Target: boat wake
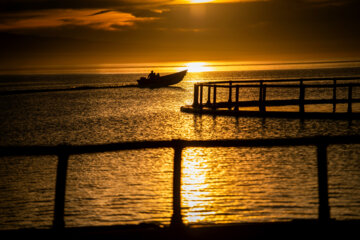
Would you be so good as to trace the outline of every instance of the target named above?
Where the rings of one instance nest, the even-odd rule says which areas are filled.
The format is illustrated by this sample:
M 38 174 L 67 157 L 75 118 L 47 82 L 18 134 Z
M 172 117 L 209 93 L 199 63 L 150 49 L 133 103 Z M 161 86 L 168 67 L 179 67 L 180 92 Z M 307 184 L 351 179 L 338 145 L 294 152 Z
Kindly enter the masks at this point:
M 18 90 L 0 91 L 0 95 L 12 95 L 21 94 L 38 93 L 49 92 L 68 91 L 74 91 L 89 90 L 108 89 L 128 88 L 136 88 L 140 87 L 136 84 L 127 84 L 129 85 L 101 86 L 80 86 L 65 88 L 58 88 L 52 89 L 54 88 L 44 89 L 30 89 Z

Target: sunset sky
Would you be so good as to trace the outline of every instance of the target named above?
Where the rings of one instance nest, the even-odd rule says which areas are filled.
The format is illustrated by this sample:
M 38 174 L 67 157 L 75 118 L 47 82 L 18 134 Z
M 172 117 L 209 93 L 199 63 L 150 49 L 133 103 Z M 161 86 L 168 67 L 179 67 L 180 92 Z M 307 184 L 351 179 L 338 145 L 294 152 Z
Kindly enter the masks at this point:
M 1 0 L 0 5 L 0 59 L 1 69 L 14 68 L 21 66 L 103 64 L 185 61 L 302 61 L 325 60 L 360 60 L 360 13 L 360 1 L 356 0 L 206 0 L 37 0 Z

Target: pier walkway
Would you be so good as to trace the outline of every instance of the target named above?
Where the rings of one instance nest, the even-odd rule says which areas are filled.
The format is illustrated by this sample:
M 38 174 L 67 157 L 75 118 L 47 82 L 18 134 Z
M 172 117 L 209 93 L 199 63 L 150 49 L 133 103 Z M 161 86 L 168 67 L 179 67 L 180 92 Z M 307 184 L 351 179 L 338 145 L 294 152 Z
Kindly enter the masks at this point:
M 318 78 L 296 79 L 256 80 L 228 81 L 221 81 L 198 83 L 194 84 L 194 97 L 193 104 L 181 107 L 181 111 L 190 113 L 201 114 L 221 115 L 251 117 L 275 117 L 298 118 L 342 118 L 360 119 L 360 110 L 354 111 L 353 108 L 354 104 L 360 103 L 360 77 L 344 77 L 342 78 Z M 318 111 L 317 105 L 329 105 L 331 110 L 323 111 Z M 311 106 L 316 110 L 309 111 L 305 110 L 307 106 Z M 290 107 L 290 111 L 285 109 Z M 342 106 L 342 111 L 338 109 Z

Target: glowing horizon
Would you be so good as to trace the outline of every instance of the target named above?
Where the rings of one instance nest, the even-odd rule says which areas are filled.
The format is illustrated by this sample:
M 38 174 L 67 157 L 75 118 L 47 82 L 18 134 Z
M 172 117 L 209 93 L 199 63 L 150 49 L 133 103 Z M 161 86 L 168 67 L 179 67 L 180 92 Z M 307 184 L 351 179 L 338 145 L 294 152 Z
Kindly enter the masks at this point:
M 187 69 L 189 73 L 196 73 L 218 71 L 245 71 L 268 70 L 302 69 L 319 68 L 333 68 L 356 67 L 360 67 L 360 59 L 349 59 L 337 61 L 331 60 L 307 61 L 224 61 L 214 61 L 172 62 L 135 63 L 100 64 L 79 64 L 75 65 L 71 64 L 63 65 L 44 65 L 40 66 L 32 65 L 25 65 L 14 67 L 8 69 L 0 68 L 0 74 L 53 74 L 76 73 L 109 74 L 143 74 L 148 73 L 152 70 L 161 74 L 165 74 L 185 70 Z

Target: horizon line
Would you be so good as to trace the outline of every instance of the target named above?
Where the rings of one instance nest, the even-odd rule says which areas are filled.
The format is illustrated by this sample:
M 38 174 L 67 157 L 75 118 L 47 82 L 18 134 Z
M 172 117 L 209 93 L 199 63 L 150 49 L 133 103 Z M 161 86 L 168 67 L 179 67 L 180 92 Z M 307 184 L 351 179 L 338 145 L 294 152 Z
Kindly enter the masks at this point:
M 188 63 L 203 63 L 203 67 L 235 67 L 268 66 L 302 65 L 315 64 L 313 65 L 322 64 L 333 64 L 360 63 L 360 59 L 355 59 L 351 60 L 332 60 L 306 61 L 172 61 L 168 62 L 130 63 L 115 63 L 93 64 L 82 64 L 76 65 L 72 64 L 66 65 L 62 64 L 56 65 L 34 66 L 27 66 L 4 68 L 0 68 L 0 75 L 29 74 L 20 72 L 25 71 L 33 70 L 37 72 L 45 71 L 68 70 L 79 70 L 73 73 L 74 74 L 78 73 L 85 74 L 78 71 L 84 70 L 88 70 L 92 69 L 96 71 L 88 74 L 100 73 L 95 70 L 108 69 L 117 69 L 121 70 L 128 69 L 155 68 L 186 68 Z M 48 73 L 36 73 L 39 74 L 50 74 Z M 8 73 L 1 73 L 3 72 L 10 72 Z M 59 73 L 52 73 L 55 74 L 61 74 Z M 245 69 L 240 71 L 246 71 Z

